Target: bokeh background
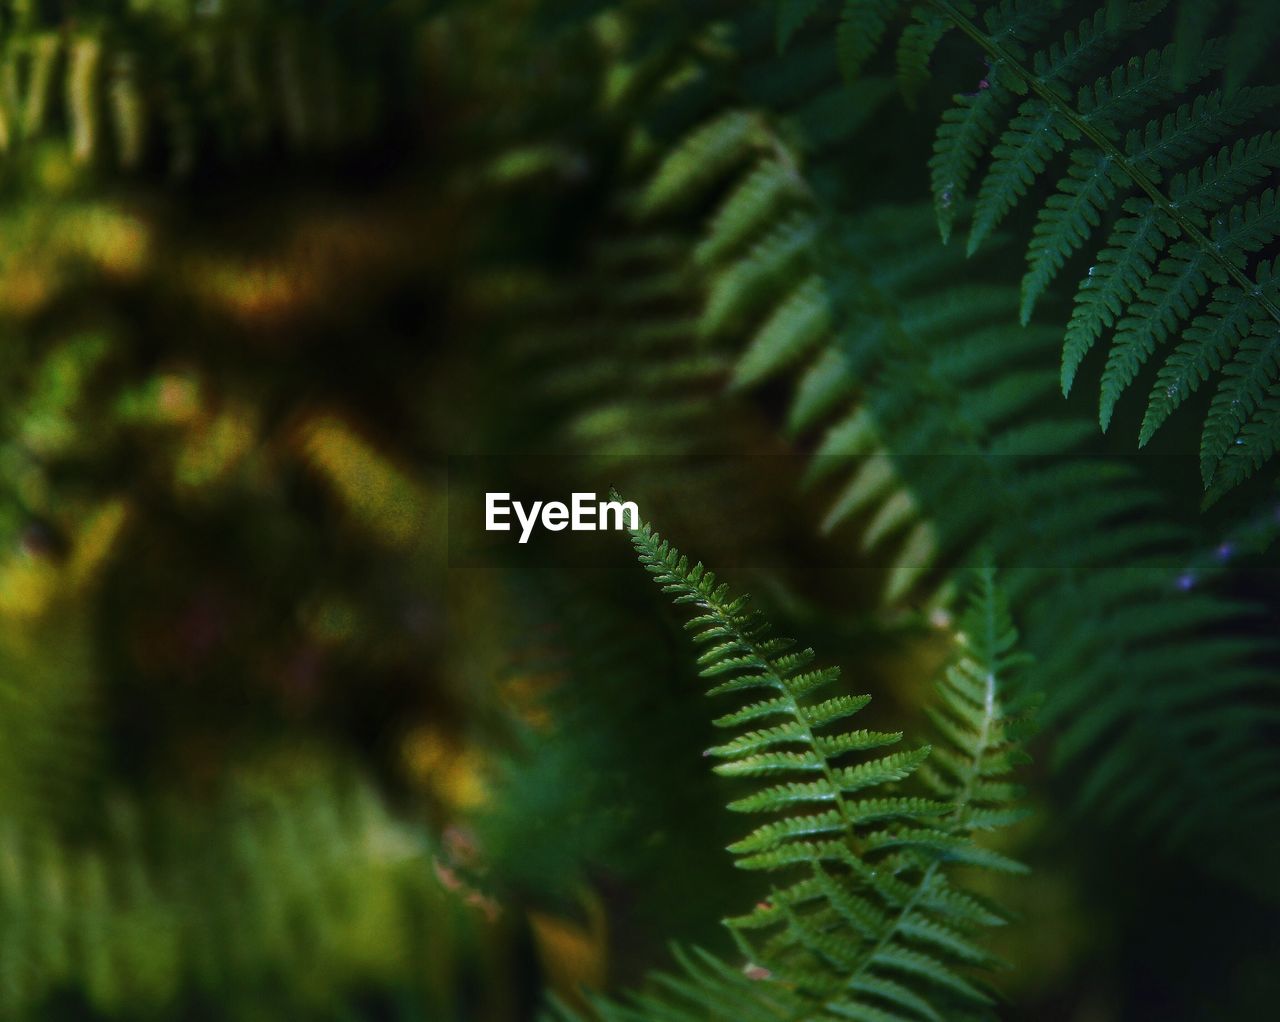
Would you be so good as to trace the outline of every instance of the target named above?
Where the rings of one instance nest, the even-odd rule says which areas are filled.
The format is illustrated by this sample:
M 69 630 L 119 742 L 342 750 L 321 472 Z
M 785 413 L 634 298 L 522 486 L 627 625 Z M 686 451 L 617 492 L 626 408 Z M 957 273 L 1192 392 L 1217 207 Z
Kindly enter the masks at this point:
M 12 0 L 0 8 L 0 1018 L 20 1019 L 511 1020 L 535 1018 L 547 994 L 637 986 L 674 940 L 727 949 L 717 919 L 758 896 L 721 850 L 737 834 L 704 759 L 709 717 L 681 635 L 616 535 L 542 535 L 526 546 L 478 532 L 485 489 L 544 499 L 619 485 L 688 550 L 712 562 L 877 698 L 870 727 L 915 721 L 948 645 L 946 603 L 880 601 L 892 557 L 819 527 L 831 493 L 779 427 L 785 394 L 727 392 L 728 352 L 687 342 L 700 299 L 692 276 L 671 269 L 704 214 L 638 228 L 622 211 L 677 103 L 653 112 L 644 31 L 590 3 L 396 0 Z M 1128 847 L 1062 808 L 1046 755 L 1028 775 L 1036 816 L 1013 839 L 1034 874 L 999 893 L 1023 918 L 1001 941 L 1010 1019 L 1081 1021 L 1270 1018 L 1277 998 L 1275 904 L 1136 841 Z M 1234 527 L 1259 552 L 1270 544 L 1269 517 L 1235 518 L 1227 507 L 1187 547 L 1188 566 L 1264 603 L 1274 597 L 1274 558 L 1220 565 L 1214 545 Z M 926 132 L 886 115 L 853 173 L 864 178 L 929 144 Z M 1171 458 L 1151 469 L 1180 515 L 1198 514 Z M 877 178 L 888 200 L 918 184 L 912 171 Z M 661 30 L 678 35 L 684 5 L 668 4 Z

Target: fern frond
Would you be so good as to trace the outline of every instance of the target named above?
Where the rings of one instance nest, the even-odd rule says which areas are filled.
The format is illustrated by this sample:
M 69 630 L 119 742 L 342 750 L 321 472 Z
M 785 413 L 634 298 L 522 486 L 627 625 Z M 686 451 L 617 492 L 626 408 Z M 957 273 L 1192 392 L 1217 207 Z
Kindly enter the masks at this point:
M 831 311 L 823 281 L 814 274 L 803 280 L 760 327 L 751 340 L 742 358 L 737 362 L 731 383 L 736 387 L 750 386 L 777 373 L 813 348 L 831 329 Z
M 1161 361 L 1138 441 L 1144 445 L 1187 397 L 1228 364 L 1249 323 L 1265 319 L 1280 327 L 1280 305 L 1251 278 L 1251 263 L 1274 248 L 1275 234 L 1267 228 L 1269 194 L 1253 191 L 1275 165 L 1272 134 L 1250 134 L 1249 124 L 1272 117 L 1280 106 L 1277 88 L 1244 86 L 1255 53 L 1264 48 L 1272 28 L 1262 25 L 1259 4 L 1243 3 L 1226 36 L 1211 38 L 1207 29 L 1219 26 L 1210 4 L 1181 3 L 1172 43 L 1126 60 L 1099 77 L 1094 70 L 1107 55 L 1145 33 L 1166 2 L 1106 4 L 1062 33 L 1054 5 L 1002 3 L 981 10 L 943 0 L 919 0 L 911 6 L 914 26 L 903 33 L 899 52 L 914 52 L 925 38 L 956 28 L 985 55 L 989 69 L 974 93 L 958 95 L 941 120 L 930 165 L 935 214 L 943 240 L 949 239 L 968 186 L 982 172 L 967 248 L 971 255 L 1065 157 L 1065 170 L 1040 205 L 1029 245 L 1020 305 L 1023 322 L 1095 231 L 1110 227 L 1110 237 L 1079 286 L 1062 349 L 1061 385 L 1068 393 L 1087 354 L 1097 341 L 1112 331 L 1099 394 L 1099 422 L 1105 431 L 1118 403 L 1150 361 Z M 1230 420 L 1243 431 L 1247 412 L 1207 422 L 1201 462 L 1206 486 L 1239 433 L 1222 442 L 1220 434 Z M 1228 67 L 1224 88 L 1196 91 L 1202 78 Z M 915 89 L 928 66 L 919 57 L 908 60 L 910 86 Z M 1260 454 L 1267 447 L 1255 438 L 1244 445 Z
M 1024 867 L 974 842 L 972 834 L 1018 820 L 1007 804 L 1017 790 L 1002 780 L 1017 762 L 1015 722 L 1004 709 L 1022 659 L 1012 647 L 1017 637 L 990 568 L 984 568 L 966 614 L 964 648 L 939 687 L 941 707 L 935 718 L 943 739 L 941 765 L 928 776 L 937 798 L 871 794 L 873 788 L 901 783 L 926 767 L 929 747 L 849 763 L 844 757 L 894 745 L 902 734 L 850 729 L 843 723 L 867 705 L 868 697 L 825 694 L 840 679 L 837 669 L 813 669 L 814 654 L 774 635 L 763 615 L 703 566 L 690 561 L 644 522 L 631 532 L 638 559 L 673 603 L 694 609 L 686 627 L 706 650 L 697 658 L 703 676 L 714 679 L 711 696 L 759 689 L 767 695 L 715 720 L 717 726 L 734 729 L 736 736 L 708 750 L 721 774 L 769 778 L 771 783 L 729 804 L 732 810 L 772 816 L 730 847 L 741 868 L 782 874 L 767 900 L 746 916 L 725 921 L 756 973 L 761 998 L 779 989 L 804 1009 L 793 1018 L 905 1018 L 901 1011 L 936 1019 L 988 1005 L 989 997 L 967 974 L 994 961 L 973 939 L 973 926 L 999 922 L 951 882 L 951 865 L 1018 872 Z M 711 1009 L 727 984 L 737 990 L 738 976 L 714 965 L 702 984 L 664 979 L 659 982 Z M 604 1017 L 683 1018 L 669 1000 L 639 996 L 633 1004 L 642 1014 Z
M 1237 303 L 1222 310 L 1210 324 L 1220 332 L 1231 331 L 1230 347 L 1218 346 L 1211 351 L 1223 361 L 1233 347 L 1236 352 L 1223 370 L 1223 377 L 1210 408 L 1202 440 L 1201 460 L 1206 479 L 1211 477 L 1214 466 L 1227 455 L 1245 422 L 1255 413 L 1273 379 L 1280 373 L 1280 328 L 1265 320 L 1249 324 L 1239 309 L 1248 307 Z M 1257 273 L 1257 287 L 1280 299 L 1280 280 L 1275 262 L 1261 264 Z
M 913 105 L 917 96 L 930 77 L 929 66 L 934 52 L 944 37 L 954 26 L 944 15 L 924 5 L 918 5 L 911 10 L 911 20 L 903 31 L 898 44 L 896 58 L 899 83 L 903 94 L 909 104 Z M 966 0 L 959 0 L 960 6 L 971 12 L 973 6 Z
M 721 205 L 705 236 L 696 247 L 694 253 L 695 261 L 704 266 L 711 266 L 730 256 L 768 224 L 779 205 L 789 197 L 794 197 L 803 184 L 792 169 L 777 159 L 763 159 L 757 165 L 755 171 L 743 179 L 730 198 Z M 678 187 L 685 187 L 683 180 Z
M 1027 323 L 1036 302 L 1071 255 L 1086 243 L 1119 193 L 1131 191 L 1133 181 L 1108 158 L 1096 150 L 1074 150 L 1068 172 L 1041 210 L 1028 253 L 1029 268 L 1023 282 L 1022 319 Z M 1125 146 L 1130 161 L 1158 178 L 1162 171 L 1196 154 L 1204 146 L 1216 142 L 1275 102 L 1278 94 L 1275 90 L 1241 90 L 1224 101 L 1220 92 L 1201 97 L 1166 116 L 1161 123 L 1149 122 L 1143 134 L 1132 131 Z
M 1225 280 L 1216 272 L 1216 262 L 1202 250 L 1180 242 L 1173 246 L 1169 257 L 1162 261 L 1158 272 L 1147 281 L 1144 298 L 1131 306 L 1129 314 L 1118 323 L 1115 338 L 1103 376 L 1100 418 L 1104 431 L 1109 424 L 1116 402 L 1134 379 L 1142 365 L 1179 325 L 1189 318 L 1213 283 L 1226 284 Z M 1239 257 L 1257 250 L 1280 234 L 1280 212 L 1277 208 L 1274 191 L 1269 190 L 1242 208 L 1232 209 L 1229 221 L 1216 223 L 1212 234 L 1218 250 L 1239 253 Z
M 727 168 L 735 166 L 757 141 L 758 119 L 750 111 L 730 110 L 716 117 L 685 138 L 680 146 L 668 154 L 652 177 L 640 201 L 641 211 L 647 214 L 655 214 L 669 209 L 690 193 L 723 175 Z
M 644 992 L 634 994 L 624 1004 L 596 997 L 590 1000 L 593 1016 L 605 1022 L 779 1022 L 806 1017 L 807 1005 L 803 994 L 783 984 L 769 982 L 770 974 L 766 968 L 752 964 L 737 970 L 718 957 L 700 948 L 685 950 L 677 946 L 671 950 L 680 971 L 655 974 Z M 581 1015 L 562 1004 L 554 1004 L 548 1022 L 581 1022 Z

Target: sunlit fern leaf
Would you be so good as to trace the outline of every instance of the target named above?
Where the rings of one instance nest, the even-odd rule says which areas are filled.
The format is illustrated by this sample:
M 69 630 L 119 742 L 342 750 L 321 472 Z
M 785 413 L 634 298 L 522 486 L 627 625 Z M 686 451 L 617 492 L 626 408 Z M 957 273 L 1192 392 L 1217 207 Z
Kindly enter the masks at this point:
M 880 450 L 861 458 L 853 473 L 822 521 L 823 532 L 830 532 L 848 519 L 858 515 L 888 499 L 899 484 L 899 479 L 888 452 Z
M 701 265 L 714 265 L 735 252 L 769 222 L 780 203 L 796 195 L 799 184 L 795 172 L 778 159 L 763 159 L 758 163 L 754 172 L 745 177 L 732 194 L 719 208 L 703 239 L 695 249 L 694 257 Z
M 849 728 L 846 722 L 866 707 L 868 697 L 833 694 L 839 670 L 814 668 L 814 652 L 775 636 L 763 616 L 699 563 L 693 565 L 646 523 L 631 530 L 639 561 L 676 605 L 692 608 L 687 627 L 705 651 L 697 660 L 713 695 L 739 695 L 739 707 L 714 721 L 734 736 L 708 750 L 721 774 L 761 778 L 758 789 L 730 804 L 731 809 L 770 817 L 730 848 L 742 868 L 780 874 L 769 896 L 749 913 L 726 921 L 748 963 L 741 973 L 708 956 L 680 956 L 681 974 L 655 976 L 627 1005 L 596 1004 L 602 1019 L 788 1018 L 942 1019 L 984 1010 L 992 999 L 971 973 L 995 962 L 978 941 L 978 930 L 1003 920 L 952 881 L 952 866 L 1018 872 L 1023 866 L 974 842 L 973 834 L 1015 823 L 1022 815 L 1006 804 L 1018 791 L 1005 778 L 1019 762 L 1016 723 L 1005 711 L 1022 660 L 1012 647 L 1016 636 L 990 568 L 984 568 L 966 611 L 962 651 L 940 684 L 938 765 L 927 777 L 936 799 L 874 791 L 879 785 L 898 785 L 923 767 L 929 748 L 865 758 L 863 754 L 898 743 L 902 734 Z
M 754 335 L 743 355 L 735 366 L 731 382 L 734 387 L 750 386 L 786 367 L 816 345 L 830 330 L 831 314 L 824 283 L 815 274 L 805 278 L 777 308 Z
M 714 118 L 686 137 L 679 147 L 667 154 L 658 170 L 652 177 L 641 200 L 642 213 L 653 214 L 667 210 L 697 188 L 722 176 L 729 167 L 735 166 L 757 141 L 758 122 L 754 114 L 739 110 L 730 110 Z
M 815 225 L 810 217 L 798 214 L 780 222 L 753 246 L 744 258 L 730 263 L 713 275 L 708 303 L 702 318 L 701 329 L 704 334 L 712 336 L 741 321 L 743 316 L 769 299 L 774 290 L 787 286 L 795 277 L 815 238 Z
M 811 428 L 843 400 L 848 398 L 854 389 L 856 380 L 846 357 L 836 349 L 828 348 L 821 352 L 804 372 L 797 386 L 796 395 L 788 411 L 787 430 L 794 434 Z
M 264 4 L 234 5 L 144 4 L 85 19 L 56 6 L 22 5 L 10 12 L 0 62 L 7 85 L 6 102 L 0 112 L 0 148 L 10 153 L 57 132 L 65 135 L 69 159 L 76 165 L 113 165 L 133 173 L 154 162 L 177 176 L 188 176 L 209 160 L 235 161 L 281 142 L 293 151 L 316 151 L 367 138 L 400 101 L 393 90 L 356 82 L 370 57 L 411 74 L 414 57 L 399 47 L 429 15 L 427 3 L 359 5 L 324 3 L 307 12 Z

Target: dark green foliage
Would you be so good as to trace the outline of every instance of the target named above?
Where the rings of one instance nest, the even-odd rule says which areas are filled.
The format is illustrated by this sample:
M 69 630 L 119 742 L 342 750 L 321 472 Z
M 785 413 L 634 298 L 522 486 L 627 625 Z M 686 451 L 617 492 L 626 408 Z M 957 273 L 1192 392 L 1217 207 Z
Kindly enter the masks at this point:
M 1055 405 L 1054 329 L 1009 321 L 1014 287 L 961 276 L 962 255 L 928 242 L 932 219 L 925 207 L 842 211 L 845 196 L 820 184 L 846 152 L 810 135 L 786 106 L 773 118 L 760 110 L 755 131 L 771 143 L 739 146 L 742 169 L 725 185 L 699 251 L 717 254 L 708 267 L 708 315 L 748 339 L 734 377 L 741 385 L 770 379 L 799 364 L 802 370 L 788 414 L 791 430 L 803 435 L 825 427 L 812 464 L 814 481 L 848 475 L 824 524 L 858 523 L 864 549 L 892 551 L 885 597 L 893 603 L 917 594 L 945 606 L 951 569 L 985 542 L 1007 566 L 1010 591 L 1025 611 L 1028 646 L 1039 662 L 1060 763 L 1079 771 L 1075 797 L 1082 809 L 1101 809 L 1127 831 L 1138 826 L 1188 850 L 1202 836 L 1252 832 L 1245 819 L 1267 822 L 1255 839 L 1274 849 L 1278 836 L 1270 817 L 1271 785 L 1239 787 L 1232 779 L 1275 758 L 1262 715 L 1243 728 L 1237 722 L 1238 705 L 1266 705 L 1275 690 L 1264 664 L 1273 651 L 1265 641 L 1232 635 L 1232 625 L 1248 608 L 1201 589 L 1199 577 L 1184 575 L 1181 555 L 1194 533 L 1161 512 L 1159 495 L 1131 464 L 1090 454 L 1090 424 Z M 786 190 L 769 192 L 753 187 L 770 166 L 792 168 Z M 882 101 L 871 78 L 859 85 L 868 107 Z M 1224 854 L 1214 868 L 1251 870 Z M 706 179 L 684 174 L 684 188 L 693 193 Z M 668 160 L 683 161 L 687 150 L 678 144 Z M 675 180 L 666 164 L 656 172 Z
M 1144 446 L 1172 413 L 1206 382 L 1216 381 L 1217 393 L 1206 417 L 1200 451 L 1202 477 L 1212 499 L 1238 485 L 1269 458 L 1280 436 L 1269 394 L 1280 378 L 1272 357 L 1280 332 L 1280 305 L 1272 292 L 1269 256 L 1280 233 L 1273 193 L 1264 187 L 1276 162 L 1270 126 L 1280 108 L 1280 90 L 1243 84 L 1269 43 L 1258 4 L 1242 4 L 1225 38 L 1208 31 L 1220 24 L 1216 3 L 1184 0 L 1173 29 L 1164 15 L 1166 0 L 1095 5 L 1012 0 L 987 5 L 930 0 L 909 5 L 913 19 L 898 44 L 900 76 L 912 96 L 927 73 L 927 55 L 943 31 L 954 28 L 981 51 L 988 69 L 973 92 L 959 94 L 941 119 L 930 165 L 935 208 L 944 240 L 949 238 L 965 194 L 978 182 L 967 248 L 972 255 L 1028 195 L 1039 204 L 1022 284 L 1021 314 L 1024 324 L 1060 274 L 1101 230 L 1108 235 L 1079 284 L 1063 347 L 1061 385 L 1069 393 L 1084 359 L 1100 339 L 1109 339 L 1098 413 L 1105 431 L 1119 402 L 1151 361 L 1162 366 L 1150 392 L 1139 440 Z M 855 0 L 845 18 L 880 19 L 882 4 Z M 850 63 L 855 70 L 869 55 L 861 48 Z M 1151 47 L 1147 40 L 1164 36 L 1168 45 Z
M 666 652 L 650 629 L 637 628 L 634 608 L 586 597 L 592 586 L 571 584 L 544 567 L 536 574 L 511 570 L 512 637 L 508 684 L 513 712 L 511 749 L 489 767 L 493 796 L 474 815 L 475 842 L 485 850 L 484 886 L 506 898 L 514 896 L 545 907 L 569 905 L 593 878 L 605 878 L 610 886 L 635 883 L 665 870 L 672 861 L 681 863 L 680 873 L 646 896 L 631 925 L 634 932 L 659 920 L 691 937 L 711 921 L 693 914 L 703 908 L 696 885 L 719 875 L 719 854 L 709 830 L 669 827 L 654 831 L 654 821 L 703 817 L 721 801 L 698 763 L 682 754 L 700 743 L 703 733 L 700 709 L 685 673 L 671 671 Z M 652 780 L 649 787 L 633 791 L 632 778 L 641 775 Z M 670 937 L 663 931 L 655 936 L 659 945 Z
M 78 990 L 86 1006 L 103 1018 L 146 1018 L 176 1005 L 217 1004 L 220 1018 L 252 1018 L 309 1002 L 315 1018 L 340 1018 L 340 1002 L 356 984 L 397 976 L 416 953 L 449 955 L 459 950 L 464 920 L 431 875 L 431 850 L 422 830 L 395 821 L 365 783 L 354 780 L 277 783 L 249 778 L 213 806 L 167 806 L 162 814 L 125 799 L 113 802 L 109 837 L 79 844 L 31 827 L 0 826 L 5 856 L 0 882 L 0 1009 L 6 1018 L 46 1018 L 57 993 Z M 421 977 L 421 1003 L 446 1008 L 457 994 L 446 977 Z M 419 937 L 428 918 L 434 937 Z

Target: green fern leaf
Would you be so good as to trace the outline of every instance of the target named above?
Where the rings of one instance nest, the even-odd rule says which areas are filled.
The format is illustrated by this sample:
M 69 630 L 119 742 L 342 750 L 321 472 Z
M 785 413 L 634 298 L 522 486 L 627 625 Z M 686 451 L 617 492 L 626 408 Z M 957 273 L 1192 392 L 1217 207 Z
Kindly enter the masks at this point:
M 1145 446 L 1159 428 L 1180 405 L 1227 362 L 1250 326 L 1249 305 L 1235 287 L 1220 290 L 1205 312 L 1184 329 L 1182 341 L 1161 367 L 1151 393 L 1139 436 L 1139 446 Z M 1233 433 L 1243 423 L 1242 419 L 1232 427 Z M 1211 410 L 1209 423 L 1215 416 Z M 1223 447 L 1231 442 L 1229 437 Z
M 744 318 L 798 271 L 814 240 L 817 228 L 811 217 L 797 212 L 771 230 L 763 239 L 756 243 L 746 257 L 731 264 L 714 276 L 710 288 L 710 296 L 699 327 L 704 335 L 713 336 L 727 329 L 729 325 Z
M 753 385 L 777 373 L 811 349 L 830 332 L 832 317 L 824 281 L 814 274 L 802 281 L 762 325 L 752 339 L 742 357 L 736 364 L 731 382 L 733 388 L 744 388 Z
M 835 348 L 826 348 L 806 370 L 802 376 L 788 414 L 787 429 L 794 434 L 808 429 L 823 418 L 851 392 L 856 382 L 849 359 Z
M 1109 157 L 1093 149 L 1073 150 L 1070 170 L 1041 210 L 1028 253 L 1029 269 L 1023 281 L 1022 322 L 1028 323 L 1034 304 L 1066 261 L 1090 236 L 1117 195 L 1133 189 L 1132 178 Z M 1149 123 L 1142 134 L 1131 132 L 1126 147 L 1129 163 L 1158 180 L 1163 172 L 1215 142 L 1277 101 L 1280 89 L 1250 89 L 1237 92 L 1224 101 L 1220 92 L 1200 97 L 1157 122 Z
M 1064 149 L 1068 140 L 1078 137 L 1076 131 L 1058 111 L 1043 100 L 1032 98 L 1024 102 L 993 151 L 993 160 L 980 188 L 967 247 L 968 254 L 973 255 L 1044 170 L 1052 157 Z
M 930 165 L 932 188 L 938 225 L 944 243 L 949 242 L 960 202 L 990 139 L 997 134 L 1000 121 L 1016 97 L 1010 90 L 993 87 L 989 83 L 974 95 L 959 95 L 955 97 L 955 104 L 946 111 L 939 126 Z
M 1011 673 L 1021 665 L 1014 632 L 990 569 L 985 569 L 966 615 L 964 649 L 939 686 L 943 730 L 946 779 L 937 782 L 941 798 L 867 794 L 885 784 L 902 784 L 922 769 L 931 752 L 928 746 L 838 766 L 835 760 L 899 743 L 902 734 L 849 729 L 842 723 L 866 706 L 866 696 L 812 696 L 838 683 L 838 670 L 812 670 L 813 652 L 773 636 L 765 619 L 700 564 L 691 563 L 644 523 L 631 531 L 638 559 L 674 603 L 696 608 L 687 626 L 703 649 L 698 659 L 704 675 L 731 678 L 710 691 L 728 693 L 739 679 L 774 693 L 717 719 L 717 725 L 737 729 L 735 736 L 709 750 L 719 773 L 756 778 L 783 778 L 729 803 L 730 810 L 773 816 L 729 847 L 741 869 L 780 873 L 779 886 L 749 914 L 726 921 L 749 960 L 762 965 L 761 995 L 767 997 L 776 983 L 806 1006 L 793 1017 L 890 1018 L 950 1018 L 957 1004 L 985 1005 L 990 999 L 966 974 L 995 962 L 969 931 L 1002 921 L 977 900 L 949 884 L 947 872 L 952 866 L 1018 873 L 1022 866 L 973 842 L 972 833 L 1019 819 L 1002 800 L 1017 790 L 1002 778 L 1014 763 L 1015 726 L 1003 709 Z M 661 986 L 692 1006 L 723 992 L 714 972 L 698 981 L 662 976 Z M 667 999 L 636 1000 L 649 1013 L 668 1010 Z
M 758 141 L 759 120 L 749 112 L 731 110 L 715 118 L 687 137 L 681 145 L 666 156 L 645 190 L 640 202 L 642 213 L 653 214 L 668 210 L 687 200 L 688 196 L 723 176 L 743 158 Z
M 1226 369 L 1207 416 L 1201 444 L 1201 468 L 1206 484 L 1212 480 L 1217 466 L 1230 449 L 1245 424 L 1264 400 L 1268 389 L 1280 376 L 1280 331 L 1269 321 L 1259 322 L 1247 330 L 1235 310 L 1240 306 L 1232 305 L 1229 310 L 1232 315 L 1229 329 L 1244 336 L 1235 354 Z M 1259 289 L 1274 298 L 1280 298 L 1280 282 L 1277 278 L 1275 262 L 1260 265 L 1257 280 Z
M 718 210 L 703 239 L 694 250 L 694 259 L 703 266 L 714 266 L 739 249 L 766 226 L 784 201 L 798 193 L 797 178 L 794 171 L 778 160 L 768 159 L 759 162 L 753 172 L 747 175 Z
M 1280 445 L 1280 384 L 1273 384 L 1259 402 L 1252 416 L 1242 429 L 1214 470 L 1205 504 L 1212 504 L 1224 494 L 1247 480 L 1267 461 L 1274 457 Z M 1273 328 L 1269 323 L 1261 346 L 1274 347 L 1277 339 Z
M 1108 427 L 1116 402 L 1155 350 L 1192 312 L 1209 289 L 1210 282 L 1221 284 L 1226 282 L 1207 250 L 1180 242 L 1148 283 L 1146 293 L 1153 298 L 1135 303 L 1131 313 L 1119 325 L 1103 377 L 1100 410 L 1100 422 L 1104 430 Z M 1212 236 L 1216 250 L 1243 266 L 1243 254 L 1256 251 L 1280 235 L 1280 211 L 1274 190 L 1268 190 L 1262 196 L 1234 209 L 1215 223 Z

